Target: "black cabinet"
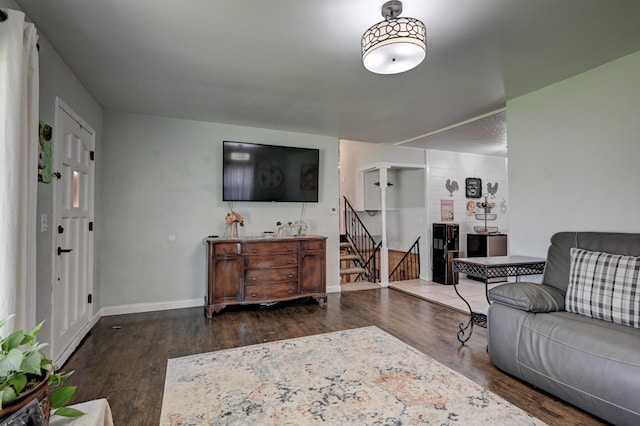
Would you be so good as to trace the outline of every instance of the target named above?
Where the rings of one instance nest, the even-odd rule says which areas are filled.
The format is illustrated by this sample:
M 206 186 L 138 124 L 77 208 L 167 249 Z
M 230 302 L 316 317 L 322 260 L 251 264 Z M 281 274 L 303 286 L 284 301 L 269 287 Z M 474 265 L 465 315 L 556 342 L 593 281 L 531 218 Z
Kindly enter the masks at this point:
M 450 285 L 457 283 L 458 274 L 453 272 L 453 267 L 452 263 L 453 259 L 458 257 L 459 247 L 459 225 L 455 224 L 433 223 L 433 256 L 432 260 L 433 270 L 433 281 L 438 283 Z
M 467 257 L 482 257 L 507 256 L 507 234 L 467 234 Z M 495 282 L 501 282 L 505 280 L 502 278 L 495 278 L 486 281 L 490 283 Z M 468 278 L 480 281 L 484 281 L 482 279 L 467 275 Z
M 507 255 L 507 234 L 467 234 L 467 257 L 482 257 L 503 256 Z

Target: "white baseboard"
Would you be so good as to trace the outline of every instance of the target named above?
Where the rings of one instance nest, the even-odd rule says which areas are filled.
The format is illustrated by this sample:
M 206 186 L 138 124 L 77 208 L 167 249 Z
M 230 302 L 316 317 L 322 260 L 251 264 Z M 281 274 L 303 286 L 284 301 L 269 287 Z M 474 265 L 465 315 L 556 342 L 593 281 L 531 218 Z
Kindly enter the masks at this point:
M 338 284 L 336 285 L 329 286 L 326 288 L 326 292 L 329 293 L 337 293 L 341 292 L 341 288 L 340 284 Z
M 94 315 L 92 322 L 92 326 L 96 324 L 99 319 L 103 316 L 109 316 L 127 314 L 148 312 L 195 307 L 204 307 L 204 303 L 203 299 L 189 299 L 185 300 L 165 302 L 145 303 L 126 305 L 103 307 Z M 337 293 L 341 292 L 341 287 L 338 283 L 337 285 L 327 287 L 326 292 L 329 293 Z
M 82 341 L 90 331 L 95 323 L 92 318 L 78 333 L 72 340 L 64 351 L 54 361 L 54 366 L 56 370 L 62 367 L 63 365 L 78 347 Z
M 185 300 L 165 302 L 142 303 L 136 304 L 105 307 L 101 308 L 100 313 L 98 318 L 102 316 L 107 316 L 158 311 L 176 309 L 195 307 L 204 307 L 204 303 L 203 299 L 189 299 Z

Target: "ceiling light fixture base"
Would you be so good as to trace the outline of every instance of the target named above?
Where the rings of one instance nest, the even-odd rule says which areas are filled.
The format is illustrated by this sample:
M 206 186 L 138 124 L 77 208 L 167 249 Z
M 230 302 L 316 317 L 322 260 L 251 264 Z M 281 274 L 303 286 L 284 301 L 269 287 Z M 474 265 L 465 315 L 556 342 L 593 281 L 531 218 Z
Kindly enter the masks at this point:
M 426 29 L 423 23 L 417 19 L 397 16 L 402 12 L 402 3 L 396 0 L 385 2 L 381 9 L 382 15 L 385 19 L 369 28 L 362 37 L 362 61 L 366 69 L 376 74 L 397 74 L 413 69 L 423 61 L 426 55 Z
M 397 17 L 402 13 L 403 9 L 402 3 L 397 0 L 391 0 L 383 4 L 382 9 L 382 16 L 386 19 L 393 19 Z

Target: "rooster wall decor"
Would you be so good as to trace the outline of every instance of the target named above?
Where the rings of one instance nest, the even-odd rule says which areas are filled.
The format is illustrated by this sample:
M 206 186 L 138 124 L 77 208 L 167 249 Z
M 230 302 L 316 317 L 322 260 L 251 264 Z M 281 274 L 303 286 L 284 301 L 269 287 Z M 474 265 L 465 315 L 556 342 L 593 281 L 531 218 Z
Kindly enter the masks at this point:
M 458 191 L 459 189 L 459 187 L 457 181 L 452 181 L 449 179 L 448 178 L 445 185 L 450 194 L 450 196 L 453 196 L 453 192 Z
M 487 183 L 487 191 L 491 196 L 492 199 L 495 198 L 495 194 L 497 193 L 498 188 L 498 184 L 497 182 L 492 186 L 491 182 Z

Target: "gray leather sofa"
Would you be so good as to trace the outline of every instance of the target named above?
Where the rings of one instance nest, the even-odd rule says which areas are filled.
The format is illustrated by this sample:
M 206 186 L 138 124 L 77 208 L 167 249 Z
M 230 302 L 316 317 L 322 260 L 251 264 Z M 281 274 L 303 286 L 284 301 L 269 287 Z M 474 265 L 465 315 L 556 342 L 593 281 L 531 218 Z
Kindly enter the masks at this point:
M 565 311 L 565 295 L 569 282 L 571 258 L 570 249 L 575 246 L 586 250 L 634 256 L 640 256 L 640 234 L 577 232 L 564 232 L 553 235 L 548 252 L 547 261 L 541 284 L 524 282 L 503 284 L 489 290 L 489 298 L 493 302 L 488 311 L 488 351 L 492 363 L 505 372 L 527 382 L 611 423 L 618 425 L 640 425 L 640 328 L 615 323 Z

